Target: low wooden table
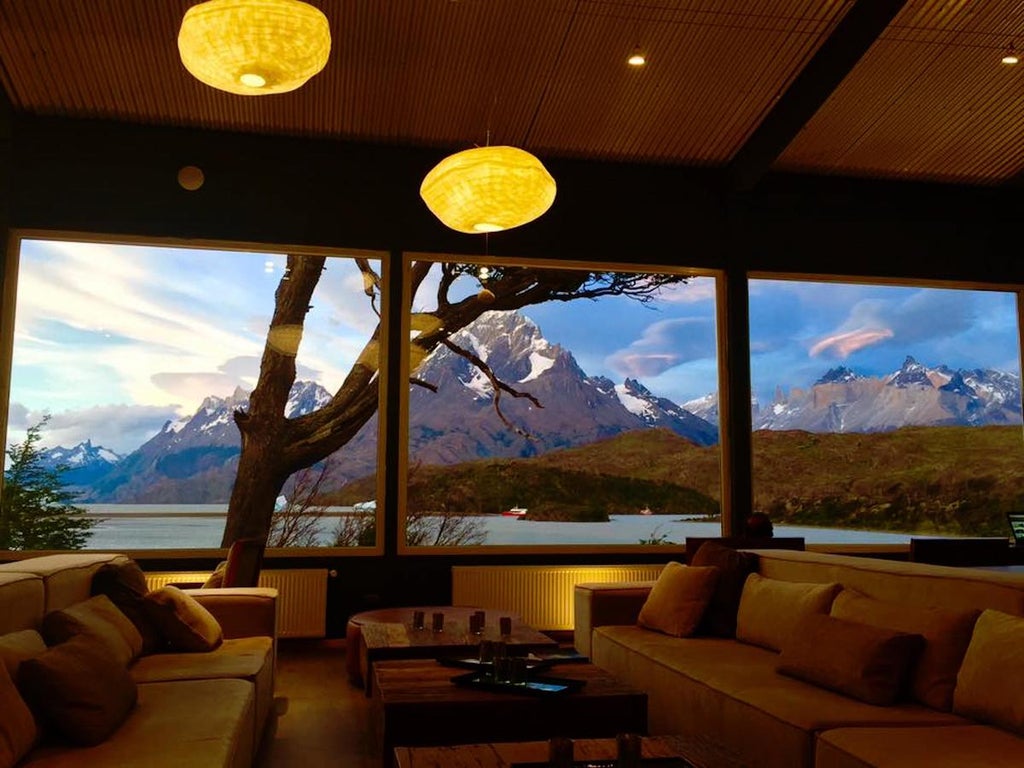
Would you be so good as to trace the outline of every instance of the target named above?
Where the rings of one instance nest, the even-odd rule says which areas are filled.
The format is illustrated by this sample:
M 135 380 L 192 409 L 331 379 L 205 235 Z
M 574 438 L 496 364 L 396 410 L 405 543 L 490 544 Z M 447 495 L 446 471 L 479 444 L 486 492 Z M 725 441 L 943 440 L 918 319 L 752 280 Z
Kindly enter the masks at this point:
M 469 616 L 479 609 L 462 606 L 419 608 L 415 607 L 388 609 L 391 618 L 361 624 L 358 645 L 360 675 L 368 696 L 372 690 L 373 680 L 372 667 L 377 661 L 416 658 L 434 658 L 438 656 L 477 655 L 481 640 L 504 641 L 511 655 L 524 655 L 532 650 L 557 649 L 557 643 L 546 635 L 521 622 L 518 615 L 505 611 L 485 609 L 485 626 L 482 634 L 474 635 L 469 632 Z M 433 611 L 444 612 L 444 628 L 442 632 L 434 632 L 431 627 Z M 425 628 L 416 630 L 412 625 L 413 610 L 425 610 Z M 502 616 L 512 619 L 511 633 L 505 637 L 500 634 L 499 620 Z
M 532 741 L 530 742 L 478 744 L 446 747 L 399 747 L 395 749 L 395 763 L 398 768 L 508 768 L 515 763 L 544 762 L 548 756 L 548 741 Z M 745 764 L 720 746 L 699 738 L 679 736 L 644 737 L 642 744 L 642 756 L 646 758 L 667 757 L 681 757 L 687 760 L 693 768 L 744 768 Z M 574 741 L 574 760 L 610 760 L 616 757 L 615 739 L 587 739 Z
M 607 737 L 622 732 L 646 733 L 647 724 L 647 694 L 621 682 L 592 664 L 579 662 L 556 665 L 544 674 L 586 681 L 582 690 L 553 696 L 538 696 L 487 691 L 457 686 L 450 681 L 460 670 L 444 666 L 432 660 L 381 661 L 375 664 L 371 714 L 376 740 L 386 767 L 390 764 L 396 746 L 431 746 L 542 739 L 558 736 L 577 738 Z

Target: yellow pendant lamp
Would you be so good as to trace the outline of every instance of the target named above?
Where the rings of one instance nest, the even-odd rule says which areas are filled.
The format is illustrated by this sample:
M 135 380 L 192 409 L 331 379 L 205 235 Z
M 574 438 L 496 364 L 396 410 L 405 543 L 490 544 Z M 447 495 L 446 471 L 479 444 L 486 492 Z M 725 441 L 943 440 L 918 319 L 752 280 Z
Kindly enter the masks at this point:
M 299 0 L 208 0 L 190 8 L 184 15 L 178 35 L 179 53 L 185 68 L 200 81 L 217 89 L 240 95 L 259 95 L 288 92 L 298 88 L 323 69 L 329 57 L 331 41 L 328 20 L 320 10 Z
M 534 220 L 547 211 L 555 199 L 557 184 L 540 161 L 529 152 L 510 146 L 488 146 L 463 151 L 445 158 L 427 174 L 421 185 L 420 194 L 429 209 L 447 226 L 457 231 L 472 234 L 496 232 L 516 227 Z

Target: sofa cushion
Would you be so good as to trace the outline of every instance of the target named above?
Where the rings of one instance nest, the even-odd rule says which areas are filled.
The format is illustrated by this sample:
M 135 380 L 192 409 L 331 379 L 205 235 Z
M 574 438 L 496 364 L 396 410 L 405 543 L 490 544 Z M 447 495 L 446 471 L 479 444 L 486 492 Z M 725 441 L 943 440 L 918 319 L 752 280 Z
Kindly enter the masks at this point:
M 174 586 L 166 586 L 145 595 L 150 616 L 172 650 L 187 652 L 203 652 L 215 649 L 223 641 L 223 633 L 220 625 L 211 613 L 193 598 Z
M 815 768 L 966 768 L 970 766 L 983 766 L 987 768 L 1018 768 L 1024 764 L 1024 740 L 991 726 L 973 725 L 934 726 L 924 729 L 895 727 L 883 728 L 844 728 L 828 730 L 819 735 L 816 745 Z
M 797 624 L 806 615 L 827 613 L 835 596 L 842 588 L 838 583 L 814 583 L 792 582 L 765 578 L 754 572 L 746 579 L 737 615 L 737 640 L 777 651 L 784 647 Z
M 971 640 L 959 672 L 954 693 L 953 710 L 959 714 L 999 726 L 1024 736 L 1024 693 L 1021 685 L 1024 680 L 1024 618 L 989 609 L 983 612 L 976 622 Z
M 831 613 L 834 617 L 924 636 L 925 645 L 912 676 L 910 691 L 914 699 L 930 707 L 947 711 L 951 709 L 956 678 L 980 610 L 959 611 L 878 600 L 849 589 L 843 589 L 832 604 Z
M 782 649 L 777 669 L 782 673 L 842 693 L 871 704 L 890 706 L 905 692 L 910 673 L 924 644 L 922 636 L 844 620 L 821 614 L 811 614 L 802 619 Z
M 91 745 L 100 743 L 113 733 L 129 714 L 136 702 L 136 686 L 124 665 L 110 655 L 106 647 L 91 636 L 79 636 L 52 648 L 37 657 L 23 661 L 19 670 L 17 682 L 19 689 L 44 728 L 51 729 L 76 744 Z
M 90 635 L 106 646 L 112 656 L 125 667 L 140 654 L 142 649 L 142 637 L 125 615 L 104 595 L 98 595 L 87 600 L 60 610 L 51 612 L 44 617 L 41 628 L 42 634 L 48 645 L 56 645 L 82 634 Z
M 37 656 L 46 651 L 46 646 L 41 635 L 36 630 L 24 630 L 0 635 L 0 661 L 6 668 L 12 680 L 16 680 L 20 663 L 26 659 Z
M 4 606 L 0 613 L 0 635 L 20 630 L 37 628 L 45 612 L 45 589 L 43 579 L 36 574 L 0 571 L 0 605 Z
M 734 638 L 736 633 L 736 618 L 744 584 L 748 576 L 757 569 L 757 557 L 751 553 L 738 551 L 715 542 L 709 541 L 702 544 L 690 559 L 690 565 L 696 567 L 713 566 L 719 568 L 720 574 L 712 597 L 699 627 L 701 633 L 715 636 Z
M 141 654 L 154 653 L 163 646 L 163 638 L 150 617 L 146 608 L 145 597 L 149 590 L 145 575 L 135 560 L 105 564 L 94 574 L 92 582 L 92 595 L 106 595 L 129 620 L 135 627 L 142 639 Z
M 690 567 L 671 560 L 664 568 L 641 609 L 638 619 L 639 625 L 675 636 L 688 636 L 694 633 L 713 594 L 719 575 L 719 570 L 714 567 Z
M 0 663 L 0 768 L 11 768 L 26 754 L 30 751 L 38 736 L 38 732 L 33 715 L 24 701 L 11 678 L 6 665 Z
M 595 664 L 648 694 L 649 734 L 681 734 L 722 739 L 744 764 L 768 768 L 811 768 L 815 735 L 823 729 L 845 726 L 919 726 L 968 724 L 963 718 L 913 703 L 899 703 L 890 707 L 879 707 L 776 673 L 777 654 L 763 648 L 726 639 L 705 637 L 675 638 L 634 626 L 600 626 L 593 631 L 592 659 Z
M 92 575 L 105 563 L 127 561 L 125 555 L 113 553 L 91 552 L 89 553 L 73 553 L 39 556 L 0 565 L 0 573 L 9 571 L 34 574 L 42 579 L 44 588 L 44 613 L 62 609 L 88 599 L 91 595 Z
M 252 684 L 239 680 L 196 680 L 138 685 L 138 706 L 113 736 L 97 746 L 86 749 L 57 745 L 39 745 L 18 768 L 82 768 L 115 766 L 122 768 L 249 768 L 253 765 L 253 741 Z

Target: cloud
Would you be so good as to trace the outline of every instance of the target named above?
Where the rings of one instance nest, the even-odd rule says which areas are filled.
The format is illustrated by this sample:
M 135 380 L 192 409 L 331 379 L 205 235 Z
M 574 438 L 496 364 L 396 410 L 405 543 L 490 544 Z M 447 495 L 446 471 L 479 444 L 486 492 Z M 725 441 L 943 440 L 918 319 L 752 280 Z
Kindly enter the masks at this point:
M 682 318 L 656 322 L 647 327 L 640 338 L 631 343 L 627 348 L 618 350 L 606 358 L 606 365 L 622 376 L 648 378 L 658 375 L 672 368 L 687 362 L 716 357 L 715 326 L 710 318 Z
M 694 277 L 683 283 L 667 286 L 659 291 L 657 300 L 677 304 L 690 304 L 716 300 L 716 284 L 714 279 L 709 277 Z
M 814 357 L 824 354 L 824 355 L 844 359 L 854 352 L 893 337 L 893 331 L 887 328 L 879 329 L 871 329 L 866 328 L 842 333 L 838 333 L 824 338 L 813 345 L 809 351 L 809 356 Z
M 102 446 L 123 454 L 136 449 L 158 432 L 166 422 L 177 418 L 176 407 L 127 405 L 126 404 L 99 406 L 76 410 L 69 410 L 53 413 L 41 433 L 40 445 L 47 448 L 57 446 L 72 447 L 88 439 L 96 446 Z M 45 413 L 31 411 L 16 403 L 12 403 L 8 411 L 17 415 L 17 420 L 9 423 L 10 430 L 20 432 L 42 421 Z

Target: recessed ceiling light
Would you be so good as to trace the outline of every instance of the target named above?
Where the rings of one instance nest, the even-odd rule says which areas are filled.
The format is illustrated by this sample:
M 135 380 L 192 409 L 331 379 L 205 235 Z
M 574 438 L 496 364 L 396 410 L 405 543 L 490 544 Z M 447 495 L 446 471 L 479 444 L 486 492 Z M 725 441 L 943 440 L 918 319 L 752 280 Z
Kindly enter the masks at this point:
M 1017 53 L 1013 44 L 1012 44 L 1006 48 L 1001 59 L 1002 64 L 1010 66 L 1018 64 L 1020 60 L 1018 53 Z
M 646 63 L 646 58 L 642 51 L 638 48 L 635 48 L 627 60 L 628 64 L 633 67 L 643 67 Z

